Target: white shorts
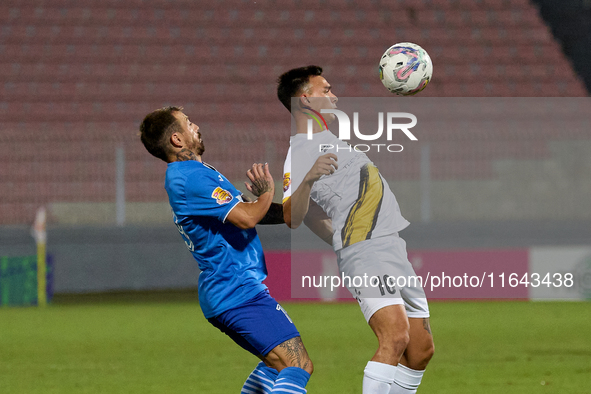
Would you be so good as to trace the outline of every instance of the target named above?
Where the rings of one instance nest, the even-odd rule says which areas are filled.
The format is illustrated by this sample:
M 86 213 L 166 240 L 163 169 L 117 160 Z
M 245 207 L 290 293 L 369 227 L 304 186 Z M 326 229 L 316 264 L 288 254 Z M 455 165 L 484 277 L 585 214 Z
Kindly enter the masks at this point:
M 417 276 L 407 256 L 406 247 L 406 242 L 396 234 L 362 241 L 337 251 L 337 260 L 341 274 L 352 279 L 345 280 L 345 284 L 353 296 L 358 301 L 367 322 L 377 310 L 390 305 L 404 305 L 409 318 L 429 318 L 429 310 L 427 300 L 422 285 L 422 281 Z

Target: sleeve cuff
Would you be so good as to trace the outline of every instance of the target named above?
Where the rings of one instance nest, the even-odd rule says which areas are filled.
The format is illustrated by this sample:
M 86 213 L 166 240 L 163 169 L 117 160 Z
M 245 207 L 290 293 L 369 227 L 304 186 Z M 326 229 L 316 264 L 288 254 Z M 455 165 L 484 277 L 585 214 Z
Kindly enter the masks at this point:
M 240 202 L 240 200 L 236 199 L 236 203 L 228 210 L 222 220 L 222 223 L 226 223 L 227 218 L 229 214 Z

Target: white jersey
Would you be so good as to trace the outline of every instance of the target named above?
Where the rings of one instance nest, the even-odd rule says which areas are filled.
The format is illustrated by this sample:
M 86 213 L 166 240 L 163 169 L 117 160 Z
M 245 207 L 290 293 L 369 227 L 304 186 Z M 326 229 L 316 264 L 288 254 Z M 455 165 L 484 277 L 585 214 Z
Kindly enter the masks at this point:
M 283 201 L 285 202 L 299 186 L 318 158 L 327 153 L 335 153 L 338 158 L 338 169 L 333 174 L 322 176 L 312 187 L 310 196 L 313 201 L 320 206 L 332 220 L 333 232 L 332 248 L 336 251 L 358 242 L 395 233 L 407 227 L 409 223 L 401 214 L 396 198 L 376 167 L 365 154 L 354 150 L 352 146 L 341 140 L 328 130 L 313 134 L 313 140 L 307 140 L 307 134 L 297 134 L 290 139 L 290 146 L 284 166 L 283 191 Z

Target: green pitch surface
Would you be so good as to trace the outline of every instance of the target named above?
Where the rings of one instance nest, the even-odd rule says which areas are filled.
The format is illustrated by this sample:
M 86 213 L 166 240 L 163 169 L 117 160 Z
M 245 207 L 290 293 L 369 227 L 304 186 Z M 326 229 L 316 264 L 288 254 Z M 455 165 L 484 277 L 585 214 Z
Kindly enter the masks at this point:
M 51 306 L 43 310 L 34 308 L 0 308 L 0 393 L 126 393 L 200 393 L 215 394 L 239 393 L 242 383 L 257 362 L 256 358 L 243 351 L 205 321 L 196 303 L 124 303 Z M 419 393 L 500 393 L 504 394 L 549 393 L 591 393 L 591 305 L 587 303 L 465 302 L 441 303 L 431 303 L 432 324 L 437 351 L 425 375 Z M 356 305 L 352 304 L 284 304 L 298 326 L 315 365 L 315 372 L 308 386 L 309 393 L 343 393 L 360 394 L 363 368 L 372 355 L 377 343 Z

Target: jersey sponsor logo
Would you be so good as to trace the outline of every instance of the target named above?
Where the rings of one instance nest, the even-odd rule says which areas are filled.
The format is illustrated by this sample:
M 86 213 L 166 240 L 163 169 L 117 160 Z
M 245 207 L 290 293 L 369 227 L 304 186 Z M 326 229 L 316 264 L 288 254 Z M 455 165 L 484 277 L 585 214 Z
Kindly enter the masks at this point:
M 285 173 L 283 179 L 283 191 L 286 192 L 289 188 L 291 184 L 291 180 L 290 173 Z
M 221 188 L 222 187 L 217 187 L 213 192 L 211 196 L 212 198 L 216 199 L 216 202 L 221 205 L 224 204 L 229 203 L 233 198 L 233 196 L 228 191 Z

